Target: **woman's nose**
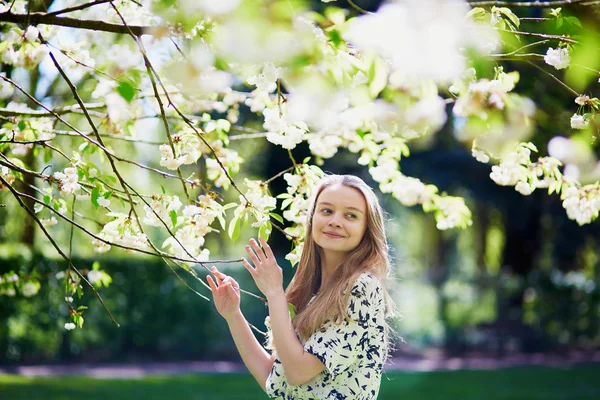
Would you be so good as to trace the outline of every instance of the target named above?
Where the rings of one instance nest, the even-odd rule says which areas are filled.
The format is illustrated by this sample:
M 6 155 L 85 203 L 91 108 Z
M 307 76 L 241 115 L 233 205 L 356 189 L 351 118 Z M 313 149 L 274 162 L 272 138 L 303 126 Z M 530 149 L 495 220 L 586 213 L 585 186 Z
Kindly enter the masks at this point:
M 334 226 L 339 227 L 340 225 L 338 221 L 338 219 L 336 215 L 332 215 L 332 216 L 328 224 L 330 226 Z

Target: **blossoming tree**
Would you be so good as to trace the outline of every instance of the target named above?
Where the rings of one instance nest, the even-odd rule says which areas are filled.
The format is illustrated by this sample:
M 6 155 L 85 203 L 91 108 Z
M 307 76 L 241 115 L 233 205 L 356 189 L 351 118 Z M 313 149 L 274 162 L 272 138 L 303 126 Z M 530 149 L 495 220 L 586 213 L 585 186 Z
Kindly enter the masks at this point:
M 343 148 L 358 155 L 358 161 L 385 192 L 406 206 L 419 206 L 434 217 L 439 230 L 469 227 L 472 215 L 463 198 L 440 192 L 436 186 L 402 173 L 401 160 L 410 156 L 411 144 L 424 141 L 450 122 L 455 136 L 479 162 L 491 164 L 490 178 L 499 185 L 511 186 L 525 197 L 538 189 L 560 196 L 568 216 L 581 225 L 595 221 L 600 210 L 598 163 L 592 148 L 599 126 L 600 101 L 591 94 L 598 83 L 599 59 L 590 55 L 598 45 L 595 35 L 563 6 L 594 7 L 595 1 L 518 2 L 441 0 L 388 2 L 372 13 L 349 0 L 310 2 L 267 0 L 141 0 L 48 1 L 40 5 L 18 0 L 0 2 L 1 39 L 0 112 L 0 199 L 8 206 L 25 208 L 30 225 L 34 223 L 70 267 L 56 278 L 64 280 L 71 319 L 64 328 L 82 327 L 84 307 L 74 305 L 73 296 L 88 286 L 103 302 L 95 287 L 110 284 L 111 279 L 97 264 L 89 272 L 80 271 L 70 260 L 70 239 L 58 238 L 53 225 L 64 225 L 87 235 L 95 251 L 102 254 L 116 247 L 161 258 L 174 272 L 185 271 L 198 278 L 194 266 L 239 260 L 212 260 L 204 239 L 222 228 L 234 241 L 249 223 L 264 238 L 277 228 L 293 242 L 287 258 L 294 265 L 301 253 L 305 214 L 312 189 L 323 173 L 319 166 Z M 548 142 L 548 155 L 539 155 L 530 139 L 536 127 L 536 101 L 518 93 L 519 70 L 510 70 L 508 61 L 528 63 L 554 79 L 573 100 L 572 132 Z M 246 158 L 230 146 L 233 140 L 265 141 L 288 150 L 290 167 L 264 181 L 237 178 Z M 0 276 L 0 294 L 35 296 L 41 283 L 35 275 L 21 277 L 13 272 Z M 138 177 L 153 174 L 177 184 L 147 189 Z M 128 156 L 126 143 L 147 144 L 149 151 L 134 157 Z M 293 150 L 306 141 L 313 157 L 296 161 Z M 271 193 L 269 183 L 282 178 L 288 184 L 286 193 Z M 256 127 L 239 112 L 246 109 L 262 122 Z M 520 10 L 539 9 L 539 18 L 519 17 Z M 225 202 L 224 192 L 236 192 L 236 201 Z

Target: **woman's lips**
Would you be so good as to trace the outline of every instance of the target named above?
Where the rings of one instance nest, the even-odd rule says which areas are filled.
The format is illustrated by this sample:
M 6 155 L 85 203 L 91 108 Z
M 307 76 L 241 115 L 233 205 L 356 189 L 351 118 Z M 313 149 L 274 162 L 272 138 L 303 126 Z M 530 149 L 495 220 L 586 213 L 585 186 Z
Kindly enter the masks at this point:
M 343 236 L 336 234 L 332 233 L 324 232 L 325 235 L 330 238 L 343 238 Z

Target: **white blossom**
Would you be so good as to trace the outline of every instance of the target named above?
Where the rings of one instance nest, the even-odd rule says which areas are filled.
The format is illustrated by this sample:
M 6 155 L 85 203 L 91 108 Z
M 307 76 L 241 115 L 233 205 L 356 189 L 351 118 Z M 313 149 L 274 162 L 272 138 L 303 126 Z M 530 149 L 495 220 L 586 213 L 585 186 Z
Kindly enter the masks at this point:
M 275 67 L 272 63 L 267 63 L 264 67 L 261 74 L 256 75 L 252 76 L 247 79 L 248 84 L 256 86 L 256 90 L 260 92 L 264 92 L 271 93 L 276 90 L 277 86 L 276 82 L 279 77 L 279 69 Z
M 76 325 L 75 324 L 71 322 L 72 323 L 65 323 L 64 325 L 64 329 L 67 330 L 72 330 L 76 328 Z
M 515 186 L 515 190 L 523 195 L 530 195 L 535 189 L 535 187 L 534 187 L 528 183 L 523 181 L 519 181 Z
M 59 185 L 60 191 L 64 194 L 73 194 L 82 187 L 78 183 L 78 173 L 76 168 L 70 167 L 66 167 L 63 172 L 56 172 L 52 175 L 59 181 Z
M 39 286 L 32 282 L 27 282 L 21 287 L 21 291 L 24 297 L 31 297 L 36 295 L 37 294 L 39 290 Z
M 29 26 L 26 31 L 24 36 L 26 37 L 24 38 L 30 42 L 34 42 L 38 41 L 39 31 L 35 26 Z
M 474 148 L 472 148 L 472 156 L 478 161 L 482 163 L 487 163 L 490 161 L 490 157 L 484 152 L 478 149 Z
M 98 198 L 97 201 L 100 206 L 107 208 L 110 206 L 110 200 L 102 196 Z
M 53 215 L 51 218 L 47 219 L 40 219 L 40 223 L 41 222 L 43 226 L 48 227 L 56 225 L 58 222 L 58 221 Z
M 577 105 L 583 106 L 587 104 L 590 100 L 589 96 L 585 95 L 580 95 L 574 100 Z
M 544 57 L 544 61 L 548 64 L 554 67 L 558 70 L 563 69 L 568 67 L 570 62 L 570 57 L 568 49 L 564 48 L 554 49 L 551 46 L 547 51 L 546 55 Z
M 589 124 L 589 120 L 585 120 L 583 116 L 581 115 L 575 114 L 571 117 L 570 122 L 571 128 L 576 129 L 585 129 Z
M 100 271 L 96 270 L 90 270 L 87 275 L 88 279 L 89 282 L 93 285 L 101 281 L 102 277 L 102 273 Z

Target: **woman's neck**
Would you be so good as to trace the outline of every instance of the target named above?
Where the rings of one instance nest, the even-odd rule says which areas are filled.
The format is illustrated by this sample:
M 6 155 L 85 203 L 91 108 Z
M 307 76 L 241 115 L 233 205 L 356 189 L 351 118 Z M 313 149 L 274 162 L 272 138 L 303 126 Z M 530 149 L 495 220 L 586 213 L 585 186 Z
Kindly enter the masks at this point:
M 341 264 L 343 260 L 343 254 L 333 253 L 326 253 L 322 255 L 321 266 L 321 283 L 320 287 L 323 287 L 329 280 L 333 275 L 337 269 Z

